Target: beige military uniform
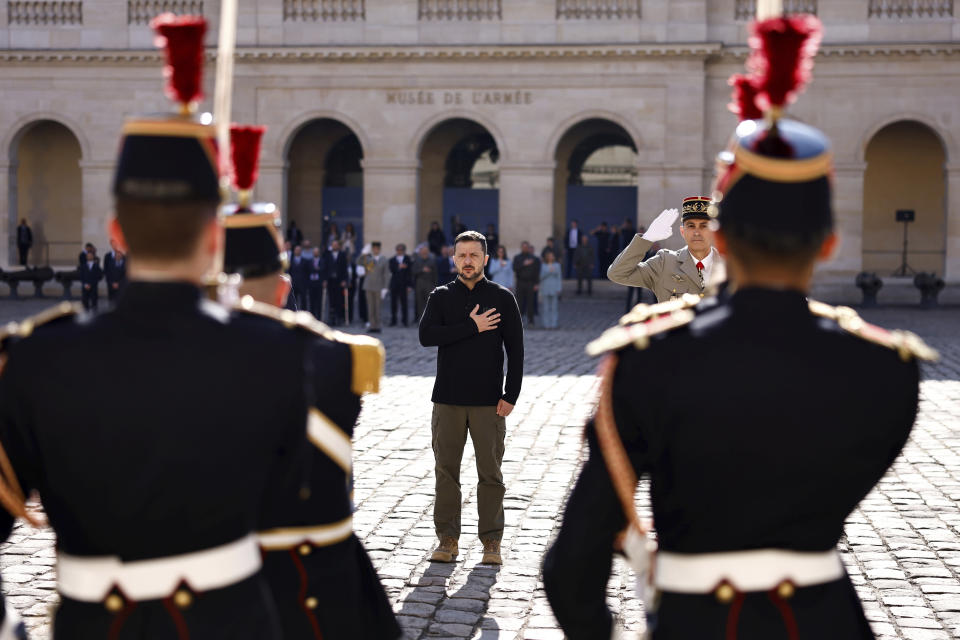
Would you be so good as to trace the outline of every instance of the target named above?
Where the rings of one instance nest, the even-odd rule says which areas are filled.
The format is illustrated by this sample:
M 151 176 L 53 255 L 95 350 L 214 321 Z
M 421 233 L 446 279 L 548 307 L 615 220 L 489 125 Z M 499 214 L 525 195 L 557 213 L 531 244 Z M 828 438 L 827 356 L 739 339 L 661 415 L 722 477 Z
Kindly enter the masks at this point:
M 610 280 L 622 285 L 648 288 L 653 291 L 659 303 L 678 298 L 687 293 L 703 296 L 709 285 L 724 281 L 726 277 L 725 267 L 722 257 L 712 248 L 714 264 L 708 282 L 703 282 L 696 267 L 697 260 L 691 255 L 688 246 L 676 251 L 663 249 L 647 261 L 641 261 L 653 243 L 637 234 L 627 247 L 620 253 L 608 269 L 607 275 Z

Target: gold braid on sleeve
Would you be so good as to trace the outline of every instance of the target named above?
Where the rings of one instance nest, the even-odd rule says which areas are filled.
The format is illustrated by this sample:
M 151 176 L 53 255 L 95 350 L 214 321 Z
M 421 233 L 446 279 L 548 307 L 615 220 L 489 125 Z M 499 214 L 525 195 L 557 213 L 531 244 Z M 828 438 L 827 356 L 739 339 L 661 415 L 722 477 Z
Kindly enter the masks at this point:
M 640 521 L 634 502 L 634 496 L 638 479 L 621 440 L 615 421 L 613 407 L 613 380 L 618 358 L 616 354 L 609 354 L 601 364 L 601 381 L 600 396 L 594 422 L 600 448 L 615 491 L 620 502 L 629 527 L 633 526 L 642 534 L 647 533 Z

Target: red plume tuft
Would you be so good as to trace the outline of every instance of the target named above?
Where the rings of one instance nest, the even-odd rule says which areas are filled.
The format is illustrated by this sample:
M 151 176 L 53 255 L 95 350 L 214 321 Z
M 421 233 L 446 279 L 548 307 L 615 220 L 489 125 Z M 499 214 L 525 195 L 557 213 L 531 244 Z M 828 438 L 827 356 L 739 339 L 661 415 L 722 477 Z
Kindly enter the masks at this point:
M 742 74 L 735 74 L 729 78 L 728 82 L 733 88 L 732 97 L 732 101 L 728 106 L 731 112 L 737 115 L 741 121 L 759 119 L 763 117 L 763 113 L 757 104 L 757 89 L 754 80 L 749 77 Z
M 150 24 L 157 34 L 156 45 L 165 48 L 166 62 L 163 76 L 167 79 L 166 96 L 185 105 L 198 101 L 203 97 L 201 83 L 204 55 L 204 46 L 203 41 L 207 26 L 206 20 L 199 16 L 177 16 L 171 13 L 164 13 L 153 19 Z
M 248 191 L 252 188 L 257 178 L 261 139 L 266 127 L 262 126 L 249 126 L 232 124 L 230 130 L 231 154 L 233 171 L 232 180 L 236 189 L 240 191 Z
M 747 64 L 748 69 L 756 78 L 755 85 L 757 89 L 759 106 L 765 110 L 771 107 L 783 107 L 801 91 L 810 80 L 814 59 L 822 37 L 822 24 L 816 16 L 804 14 L 772 18 L 753 24 L 750 45 L 753 50 Z

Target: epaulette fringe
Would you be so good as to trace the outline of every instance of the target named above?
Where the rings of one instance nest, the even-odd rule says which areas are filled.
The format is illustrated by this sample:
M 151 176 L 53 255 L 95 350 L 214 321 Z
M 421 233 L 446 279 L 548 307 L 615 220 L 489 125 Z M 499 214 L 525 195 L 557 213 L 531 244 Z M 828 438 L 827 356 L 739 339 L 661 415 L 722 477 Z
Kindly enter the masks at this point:
M 7 338 L 15 336 L 22 338 L 28 337 L 33 332 L 35 328 L 64 317 L 82 314 L 83 310 L 81 304 L 64 301 L 35 315 L 18 322 L 9 322 L 0 329 L 0 345 Z
M 300 328 L 332 341 L 348 345 L 351 351 L 352 361 L 352 391 L 357 395 L 379 392 L 380 380 L 384 374 L 385 351 L 382 343 L 374 337 L 349 334 L 334 330 L 324 323 L 318 320 L 310 312 L 282 309 L 256 300 L 250 296 L 245 296 L 234 306 L 237 310 L 274 319 L 289 328 Z
M 913 358 L 931 362 L 939 359 L 939 353 L 928 345 L 918 336 L 912 332 L 900 330 L 887 330 L 864 321 L 853 308 L 842 306 L 833 306 L 814 300 L 809 300 L 809 310 L 814 315 L 834 320 L 845 331 L 864 340 L 877 344 L 898 352 L 902 360 L 907 361 Z
M 701 297 L 685 293 L 681 298 L 653 305 L 639 304 L 620 319 L 618 325 L 607 330 L 599 337 L 588 344 L 586 349 L 587 355 L 596 356 L 606 353 L 619 350 L 631 344 L 638 349 L 645 349 L 649 344 L 650 337 L 685 325 L 694 319 L 695 315 L 692 308 L 701 302 Z

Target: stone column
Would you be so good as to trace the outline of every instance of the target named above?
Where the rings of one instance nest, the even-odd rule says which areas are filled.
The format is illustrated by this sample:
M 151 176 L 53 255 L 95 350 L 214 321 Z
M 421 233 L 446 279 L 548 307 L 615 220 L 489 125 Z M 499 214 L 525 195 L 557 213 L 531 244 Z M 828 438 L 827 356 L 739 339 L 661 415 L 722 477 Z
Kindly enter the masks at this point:
M 500 241 L 511 256 L 519 252 L 521 242 L 528 241 L 534 245 L 537 255 L 545 244 L 545 240 L 553 235 L 554 177 L 555 164 L 551 162 L 543 163 L 519 163 L 501 164 L 500 169 L 499 225 L 498 232 Z
M 393 255 L 393 246 L 397 243 L 404 242 L 410 251 L 416 245 L 417 215 L 417 188 L 419 164 L 412 160 L 366 158 L 362 160 L 363 172 L 364 242 L 382 241 L 384 255 Z
M 254 201 L 261 202 L 272 202 L 281 208 L 284 231 L 288 220 L 285 199 L 286 195 L 285 180 L 285 172 L 287 165 L 281 161 L 260 162 L 258 177 L 254 189 Z
M 92 242 L 97 248 L 98 256 L 102 258 L 110 249 L 107 222 L 115 215 L 112 191 L 112 185 L 115 164 L 112 160 L 105 162 L 101 160 L 80 160 L 82 192 L 81 197 L 82 202 L 81 235 L 81 243 Z M 67 264 L 51 259 L 51 266 L 76 266 L 73 259 Z M 81 250 L 79 244 L 76 251 L 68 253 L 72 257 Z
M 947 218 L 945 274 L 944 280 L 952 284 L 960 284 L 960 163 L 948 163 L 946 167 L 947 195 L 946 210 Z
M 863 268 L 863 200 L 865 163 L 843 163 L 836 165 L 833 183 L 833 201 L 836 231 L 839 235 L 840 245 L 832 261 L 823 265 L 820 271 L 841 280 L 841 284 L 852 284 L 854 278 Z
M 11 248 L 15 241 L 11 236 L 16 226 L 10 227 L 10 219 L 17 214 L 10 211 L 10 165 L 5 161 L 0 161 L 0 197 L 0 242 L 0 266 L 7 269 L 17 257 L 10 254 Z

